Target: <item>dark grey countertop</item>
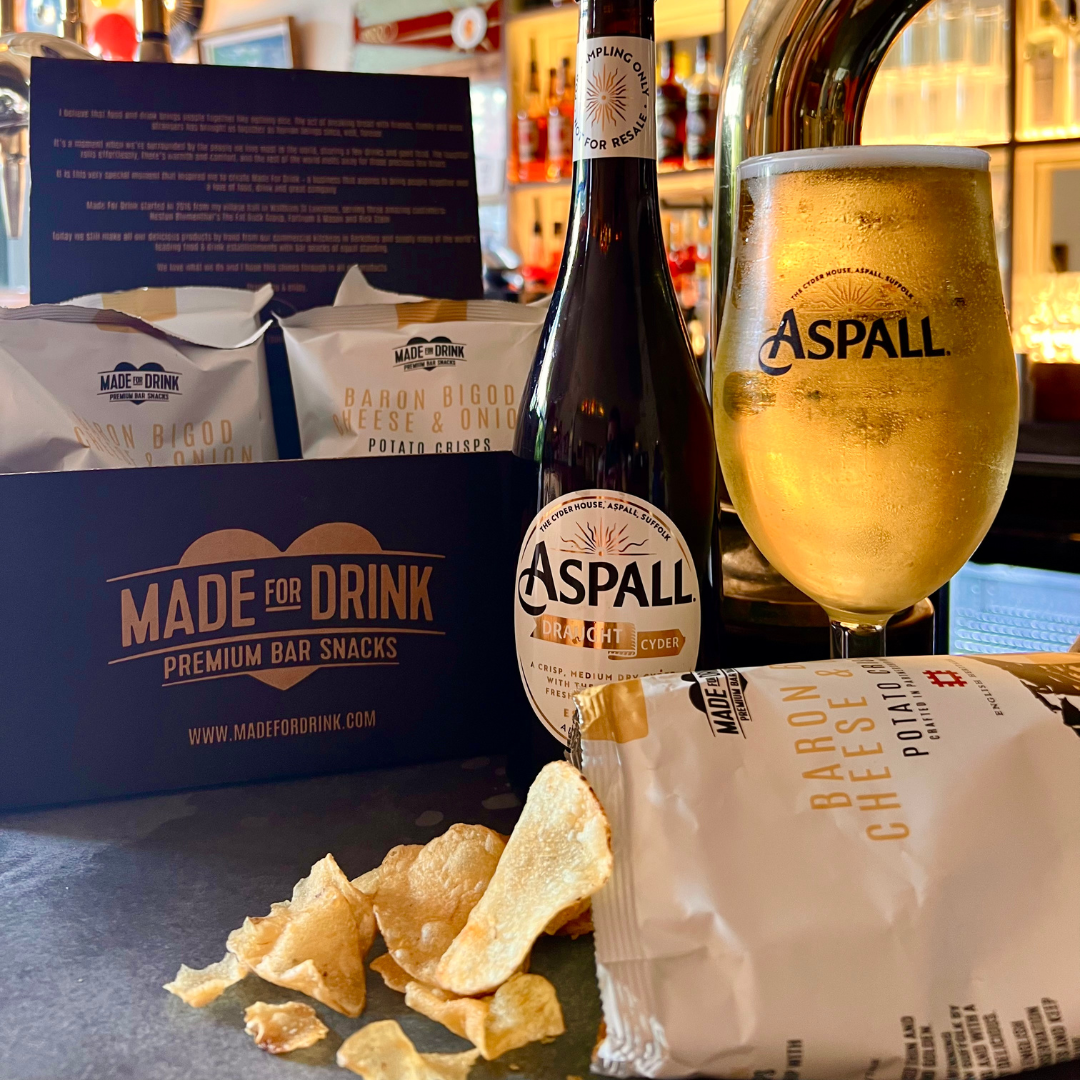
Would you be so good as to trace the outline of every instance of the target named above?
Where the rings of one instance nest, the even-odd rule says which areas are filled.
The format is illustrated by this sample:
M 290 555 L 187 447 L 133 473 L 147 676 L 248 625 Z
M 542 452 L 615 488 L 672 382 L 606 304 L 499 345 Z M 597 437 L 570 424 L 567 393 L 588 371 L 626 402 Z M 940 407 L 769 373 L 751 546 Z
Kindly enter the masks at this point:
M 475 822 L 509 833 L 520 809 L 498 760 L 480 759 L 295 781 L 233 787 L 0 816 L 0 1080 L 302 1080 L 309 1076 L 352 1076 L 333 1061 L 342 1039 L 373 1019 L 397 1018 L 420 1051 L 464 1051 L 470 1044 L 404 1006 L 403 999 L 369 971 L 367 1009 L 352 1020 L 296 993 L 248 977 L 204 1009 L 193 1009 L 161 988 L 182 962 L 197 968 L 222 958 L 226 935 L 249 915 L 264 915 L 329 850 L 350 877 L 377 865 L 392 845 L 428 841 L 456 821 Z M 474 1067 L 469 1080 L 585 1080 L 600 1018 L 591 938 L 543 938 L 534 951 L 531 968 L 555 983 L 568 1031 L 549 1045 L 534 1044 Z M 243 1008 L 257 1001 L 308 1000 L 332 1032 L 316 1046 L 277 1058 L 258 1049 L 243 1029 Z M 1080 1080 L 1080 1062 L 1030 1074 L 1032 1080 Z M 384 951 L 379 939 L 371 955 Z
M 204 1009 L 193 1009 L 161 988 L 183 962 L 195 968 L 222 959 L 226 935 L 249 915 L 265 915 L 326 852 L 332 852 L 350 878 L 376 865 L 394 844 L 426 842 L 459 820 L 510 832 L 520 807 L 497 760 L 475 760 L 126 800 L 0 816 L 0 1080 L 252 1080 L 350 1074 L 333 1063 L 342 1039 L 373 1019 L 397 1018 L 420 1051 L 464 1051 L 470 1044 L 411 1010 L 370 971 L 366 1012 L 355 1021 L 291 991 L 248 977 Z M 549 977 L 558 990 L 568 1032 L 549 1045 L 534 1044 L 474 1067 L 469 1080 L 512 1077 L 530 1080 L 585 1078 L 600 1018 L 590 939 L 545 938 L 534 951 L 532 970 Z M 309 1000 L 332 1033 L 314 1047 L 277 1058 L 258 1049 L 243 1029 L 243 1008 L 255 1001 Z

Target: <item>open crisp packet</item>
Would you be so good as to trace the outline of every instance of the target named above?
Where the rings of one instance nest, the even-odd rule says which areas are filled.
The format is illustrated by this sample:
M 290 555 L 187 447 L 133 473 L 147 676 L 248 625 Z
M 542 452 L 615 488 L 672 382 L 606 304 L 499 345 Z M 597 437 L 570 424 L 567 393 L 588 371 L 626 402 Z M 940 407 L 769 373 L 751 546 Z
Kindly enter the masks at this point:
M 1004 1075 L 1080 1057 L 1080 655 L 870 658 L 659 676 L 596 687 L 578 696 L 581 763 L 611 819 L 615 856 L 613 880 L 593 901 L 597 969 L 606 1025 L 593 1070 L 615 1077 L 827 1077 L 832 1080 L 931 1080 L 935 1077 Z

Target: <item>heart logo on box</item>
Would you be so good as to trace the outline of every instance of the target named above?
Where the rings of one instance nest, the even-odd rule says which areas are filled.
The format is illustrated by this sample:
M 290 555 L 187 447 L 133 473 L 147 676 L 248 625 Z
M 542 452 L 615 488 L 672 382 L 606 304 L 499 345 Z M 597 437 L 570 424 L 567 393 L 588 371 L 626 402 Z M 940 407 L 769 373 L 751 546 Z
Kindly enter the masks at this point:
M 215 530 L 190 544 L 176 564 L 109 579 L 113 582 L 131 582 L 121 593 L 122 635 L 125 649 L 147 644 L 152 647 L 111 660 L 110 665 L 151 656 L 164 657 L 165 686 L 244 674 L 283 691 L 295 685 L 320 668 L 338 666 L 393 666 L 398 662 L 396 635 L 443 635 L 434 626 L 428 589 L 434 561 L 445 557 L 428 553 L 385 550 L 371 531 L 351 523 L 336 522 L 316 526 L 299 536 L 283 550 L 257 532 L 241 529 Z M 308 622 L 327 622 L 302 628 L 262 629 L 259 624 L 286 612 L 302 611 L 303 576 L 267 579 L 262 583 L 264 596 L 256 596 L 254 573 L 237 580 L 235 564 L 271 559 L 379 555 L 389 557 L 386 562 L 308 564 L 305 568 L 312 594 L 307 595 Z M 194 609 L 198 612 L 200 633 L 224 629 L 228 613 L 238 632 L 180 644 L 158 645 L 178 633 L 195 634 Z M 312 653 L 310 635 L 339 638 L 326 662 L 296 663 Z M 197 587 L 170 571 L 221 566 L 219 573 L 200 575 Z M 274 653 L 280 648 L 283 658 L 280 666 L 262 667 L 263 643 Z M 395 635 L 392 651 L 372 653 L 372 640 Z M 270 604 L 271 582 L 290 582 L 288 588 Z M 414 625 L 356 625 L 345 620 L 354 619 Z M 214 595 L 214 620 L 209 619 L 211 590 Z M 258 650 L 258 665 L 244 661 Z M 198 652 L 203 668 L 190 659 Z M 195 588 L 195 607 L 189 594 Z

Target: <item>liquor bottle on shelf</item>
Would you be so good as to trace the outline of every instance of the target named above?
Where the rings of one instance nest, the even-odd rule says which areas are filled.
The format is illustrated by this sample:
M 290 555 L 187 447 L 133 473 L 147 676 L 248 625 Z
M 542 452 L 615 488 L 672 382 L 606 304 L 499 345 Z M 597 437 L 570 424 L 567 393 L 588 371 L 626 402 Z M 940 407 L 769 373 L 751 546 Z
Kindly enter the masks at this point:
M 706 387 L 711 384 L 711 373 L 708 362 L 708 350 L 711 298 L 711 236 L 712 228 L 710 215 L 705 208 L 698 213 L 695 270 L 698 300 L 692 318 L 688 323 L 692 348 L 701 368 Z
M 678 253 L 681 247 L 682 233 L 682 225 L 681 218 L 674 212 L 670 212 L 665 220 L 663 233 L 668 269 L 676 297 L 681 293 L 680 268 Z
M 910 100 L 917 91 L 910 70 L 910 25 L 901 35 L 887 54 L 878 75 L 884 99 L 882 110 L 882 131 L 874 141 L 888 143 L 904 140 L 911 118 Z
M 1024 42 L 1024 94 L 1025 102 L 1023 134 L 1027 136 L 1051 136 L 1064 132 L 1067 82 L 1066 76 L 1067 50 L 1066 34 L 1059 24 L 1060 10 L 1054 0 L 1038 0 L 1034 24 L 1029 31 Z
M 537 196 L 533 198 L 533 212 L 534 220 L 521 269 L 523 282 L 522 301 L 528 303 L 549 293 L 548 281 L 548 261 L 545 249 L 540 200 Z
M 660 81 L 656 91 L 656 116 L 658 161 L 661 171 L 681 170 L 684 165 L 687 113 L 686 92 L 675 77 L 674 44 L 671 40 L 661 43 L 661 58 Z
M 669 264 L 672 268 L 673 283 L 685 318 L 689 318 L 698 300 L 696 273 L 696 239 L 695 216 L 692 211 L 683 210 L 678 213 L 678 228 L 671 231 L 672 242 L 669 251 Z
M 530 62 L 526 93 L 517 114 L 519 180 L 523 182 L 540 181 L 546 179 L 546 138 L 548 118 L 547 109 L 541 96 L 535 40 L 530 40 Z
M 565 60 L 558 72 L 553 67 L 550 71 L 550 85 L 548 108 L 547 135 L 547 179 L 551 182 L 569 178 L 572 166 L 573 117 L 572 101 L 567 109 L 565 78 L 568 65 Z
M 862 141 L 868 143 L 890 143 L 896 138 L 900 125 L 900 115 L 903 108 L 904 84 L 901 61 L 903 35 L 888 51 L 873 85 L 864 113 Z
M 719 657 L 717 458 L 705 393 L 665 262 L 657 184 L 652 0 L 581 0 L 572 196 L 568 241 L 531 372 L 523 393 L 514 449 L 522 502 L 522 541 L 516 574 L 514 613 L 518 661 L 524 685 L 523 716 L 513 731 L 520 737 L 511 749 L 511 778 L 520 787 L 542 762 L 561 756 L 573 716 L 572 694 L 590 684 L 715 664 Z M 619 109 L 607 106 L 612 88 L 624 88 Z
M 1070 105 L 1069 112 L 1069 133 L 1073 135 L 1080 133 L 1080 13 L 1077 0 L 1069 0 L 1068 26 L 1069 90 Z
M 563 255 L 564 242 L 563 229 L 563 224 L 562 220 L 555 220 L 552 227 L 552 240 L 551 249 L 548 255 L 547 267 L 549 284 L 552 288 L 557 278 Z
M 695 71 L 687 85 L 686 168 L 705 168 L 714 166 L 716 122 L 720 91 L 720 85 L 712 67 L 710 53 L 710 37 L 700 36 L 697 43 Z

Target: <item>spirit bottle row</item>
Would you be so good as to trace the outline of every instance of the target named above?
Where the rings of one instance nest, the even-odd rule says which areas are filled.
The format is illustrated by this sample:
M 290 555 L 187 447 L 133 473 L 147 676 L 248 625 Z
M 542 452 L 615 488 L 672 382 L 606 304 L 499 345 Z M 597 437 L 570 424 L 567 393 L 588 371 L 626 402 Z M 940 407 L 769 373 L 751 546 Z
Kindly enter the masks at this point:
M 678 78 L 673 41 L 664 41 L 660 47 L 660 69 L 656 95 L 657 145 L 658 165 L 661 171 L 712 167 L 714 163 L 717 112 L 721 87 L 712 63 L 710 37 L 698 37 L 694 71 L 684 82 Z
M 688 330 L 694 355 L 699 361 L 705 353 L 709 333 L 711 265 L 712 215 L 706 206 L 696 208 L 663 210 L 661 215 L 669 272 Z M 563 254 L 565 236 L 563 219 L 557 218 L 551 222 L 550 233 L 544 228 L 540 197 L 532 199 L 532 225 L 523 244 L 525 249 L 521 268 L 523 301 L 531 302 L 554 290 Z
M 1035 0 L 1022 43 L 1022 71 L 1019 133 L 1022 138 L 1053 138 L 1080 134 L 1080 21 L 1076 0 L 1066 0 L 1064 9 L 1056 0 Z
M 530 41 L 530 61 L 525 94 L 516 115 L 516 178 L 518 182 L 556 181 L 569 178 L 572 164 L 573 114 L 573 83 L 569 57 L 563 57 L 559 68 L 549 68 L 547 95 L 542 96 L 535 41 Z
M 698 39 L 694 69 L 685 79 L 679 79 L 673 41 L 663 42 L 660 48 L 660 69 L 656 95 L 658 162 L 662 171 L 713 167 L 720 84 L 712 62 L 710 38 L 704 36 Z M 572 172 L 574 88 L 570 57 L 563 57 L 560 66 L 548 70 L 547 91 L 543 93 L 535 39 L 530 42 L 530 59 L 514 121 L 515 152 L 510 167 L 511 180 L 519 183 L 566 180 Z

